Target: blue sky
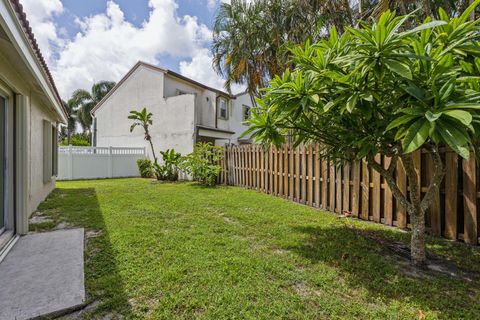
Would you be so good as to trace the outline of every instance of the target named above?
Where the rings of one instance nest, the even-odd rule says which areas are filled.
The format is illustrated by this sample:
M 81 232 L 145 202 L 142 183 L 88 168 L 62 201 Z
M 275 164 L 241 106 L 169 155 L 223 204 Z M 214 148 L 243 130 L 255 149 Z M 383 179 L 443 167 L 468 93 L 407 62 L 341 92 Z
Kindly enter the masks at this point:
M 210 50 L 213 20 L 221 0 L 21 0 L 40 46 L 52 72 L 61 95 L 65 100 L 77 88 L 89 89 L 95 81 L 106 80 L 118 81 L 138 60 L 149 62 L 181 73 L 186 76 L 222 90 L 223 80 L 212 70 Z M 235 91 L 242 90 L 238 86 Z

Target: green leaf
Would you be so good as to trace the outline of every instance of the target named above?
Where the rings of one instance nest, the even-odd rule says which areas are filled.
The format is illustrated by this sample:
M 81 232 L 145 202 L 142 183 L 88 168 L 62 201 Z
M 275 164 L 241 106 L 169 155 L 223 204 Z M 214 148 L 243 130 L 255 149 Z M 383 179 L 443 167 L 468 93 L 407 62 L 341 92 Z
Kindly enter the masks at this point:
M 354 93 L 348 100 L 346 106 L 348 111 L 351 112 L 352 112 L 355 107 L 357 103 L 359 94 L 358 93 Z
M 477 0 L 475 1 L 469 5 L 458 19 L 458 23 L 460 24 L 465 22 L 469 19 L 471 14 L 480 3 L 480 0 Z
M 446 106 L 445 110 L 462 109 L 479 109 L 480 111 L 480 104 L 478 103 L 453 103 L 455 104 L 450 104 Z
M 455 119 L 459 121 L 466 126 L 468 126 L 471 124 L 472 120 L 472 116 L 469 112 L 462 110 L 448 110 L 443 112 L 445 115 Z
M 325 104 L 324 108 L 323 108 L 325 112 L 329 111 L 335 104 L 335 102 L 334 101 L 330 101 L 326 104 Z
M 423 118 L 418 120 L 410 126 L 402 143 L 403 147 L 405 153 L 410 153 L 416 150 L 421 147 L 429 136 L 430 122 Z
M 391 71 L 396 73 L 401 76 L 410 80 L 412 80 L 412 74 L 410 69 L 408 65 L 404 63 L 391 59 L 389 59 L 384 61 L 385 64 Z
M 440 113 L 432 113 L 431 111 L 427 111 L 425 114 L 425 116 L 429 122 L 434 122 L 442 115 L 441 111 Z
M 425 95 L 424 90 L 420 88 L 412 83 L 407 87 L 403 88 L 406 92 L 412 96 L 420 101 L 422 101 L 425 99 Z
M 452 125 L 447 121 L 440 120 L 436 130 L 444 141 L 446 143 L 458 154 L 465 159 L 469 159 L 470 152 L 468 148 L 469 139 L 467 135 L 453 125 Z
M 415 115 L 403 115 L 393 120 L 387 127 L 385 131 L 386 132 L 387 132 L 397 127 L 407 123 L 419 117 Z
M 439 91 L 440 98 L 440 102 L 441 101 L 447 100 L 447 99 L 454 90 L 455 88 L 455 77 L 453 77 L 441 87 Z
M 418 107 L 408 107 L 406 108 L 400 109 L 399 111 L 405 114 L 419 116 L 423 115 L 425 111 L 422 108 Z
M 317 94 L 312 95 L 310 97 L 311 101 L 312 101 L 316 104 L 318 104 L 320 99 L 319 95 Z
M 403 37 L 407 35 L 415 33 L 425 29 L 428 29 L 435 28 L 435 27 L 447 24 L 447 22 L 439 20 L 440 21 L 433 21 L 426 23 L 422 24 L 419 26 L 410 30 L 400 33 L 399 36 Z

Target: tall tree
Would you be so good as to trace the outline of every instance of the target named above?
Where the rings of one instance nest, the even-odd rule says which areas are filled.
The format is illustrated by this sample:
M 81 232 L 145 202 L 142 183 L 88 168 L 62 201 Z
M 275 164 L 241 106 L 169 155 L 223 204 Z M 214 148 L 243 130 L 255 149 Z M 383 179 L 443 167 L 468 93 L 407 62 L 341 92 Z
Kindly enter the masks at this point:
M 360 0 L 356 2 L 345 0 L 326 1 L 322 0 L 258 0 L 254 1 L 238 0 L 232 0 L 231 3 L 222 3 L 216 15 L 213 30 L 213 41 L 212 48 L 214 69 L 226 79 L 225 87 L 229 92 L 233 83 L 246 85 L 251 96 L 260 97 L 261 88 L 268 86 L 268 81 L 287 68 L 293 68 L 289 49 L 292 45 L 301 44 L 308 39 L 314 42 L 326 36 L 331 28 L 335 27 L 338 33 L 342 34 L 347 27 L 357 26 L 358 19 L 377 18 L 387 10 L 396 11 L 403 15 L 414 12 L 411 17 L 402 28 L 421 23 L 428 16 L 439 18 L 435 8 L 442 6 L 449 16 L 456 16 L 468 6 L 471 0 L 424 0 L 420 1 L 406 0 Z
M 290 66 L 290 58 L 288 47 L 295 44 L 304 43 L 306 39 L 318 40 L 325 32 L 325 28 L 334 25 L 343 30 L 343 25 L 352 23 L 353 19 L 348 1 L 336 1 L 328 2 L 317 0 L 260 0 L 256 1 L 232 0 L 231 3 L 222 3 L 215 18 L 212 50 L 213 54 L 213 64 L 216 71 L 226 79 L 225 87 L 229 92 L 233 83 L 246 85 L 251 96 L 259 96 L 259 89 L 265 87 L 273 76 L 282 72 L 285 68 Z
M 70 145 L 71 141 L 71 135 L 75 133 L 77 121 L 77 110 L 75 109 L 75 105 L 73 100 L 71 99 L 70 98 L 68 102 L 62 101 L 64 108 L 66 111 L 68 115 L 68 119 L 66 128 L 66 132 L 67 144 Z
M 127 118 L 134 121 L 133 122 L 130 127 L 130 132 L 132 132 L 137 126 L 141 127 L 144 131 L 144 139 L 149 142 L 151 149 L 152 155 L 154 159 L 154 164 L 157 164 L 157 159 L 149 129 L 153 122 L 152 117 L 154 115 L 145 108 L 140 111 L 132 110 Z
M 339 38 L 335 28 L 331 30 L 329 39 L 293 49 L 295 68 L 292 72 L 288 68 L 283 76 L 273 79 L 259 107 L 252 113 L 251 126 L 246 133 L 253 132 L 253 137 L 263 142 L 279 144 L 283 143 L 287 134 L 291 135 L 295 143 L 308 142 L 321 142 L 323 154 L 333 160 L 341 162 L 366 158 L 368 165 L 382 175 L 400 205 L 405 207 L 410 217 L 412 233 L 411 240 L 412 263 L 422 265 L 426 262 L 425 245 L 425 213 L 439 188 L 445 174 L 445 166 L 439 152 L 440 147 L 447 146 L 466 160 L 474 152 L 480 137 L 480 84 L 480 50 L 477 44 L 480 39 L 476 26 L 480 21 L 468 21 L 471 14 L 480 1 L 478 0 L 460 15 L 450 18 L 444 10 L 439 9 L 440 20 L 428 21 L 415 28 L 405 29 L 404 25 L 411 15 L 399 17 L 387 10 L 378 20 L 370 24 L 362 23 L 359 29 L 350 28 Z M 420 181 L 415 170 L 413 152 L 422 148 L 434 162 L 434 176 L 429 183 L 425 195 L 421 197 Z M 409 187 L 409 194 L 404 194 L 395 179 L 396 164 L 400 161 L 405 168 Z M 378 153 L 392 159 L 387 169 L 374 158 Z
M 90 133 L 90 129 L 92 124 L 92 118 L 90 113 L 92 110 L 115 85 L 115 82 L 109 81 L 100 81 L 102 82 L 94 83 L 89 93 L 87 90 L 81 89 L 76 90 L 72 95 L 71 99 L 69 100 L 69 104 L 72 103 L 73 110 L 76 110 L 77 119 L 82 127 L 84 132 Z

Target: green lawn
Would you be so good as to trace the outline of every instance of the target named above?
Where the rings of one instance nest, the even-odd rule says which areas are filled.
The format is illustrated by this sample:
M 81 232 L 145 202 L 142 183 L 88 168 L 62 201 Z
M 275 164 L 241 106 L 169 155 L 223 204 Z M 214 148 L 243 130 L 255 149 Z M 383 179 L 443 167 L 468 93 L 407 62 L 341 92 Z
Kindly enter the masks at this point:
M 114 320 L 121 315 L 128 319 L 333 319 L 339 318 L 377 319 L 408 319 L 461 318 L 472 319 L 480 317 L 480 281 L 478 277 L 469 280 L 432 272 L 416 272 L 404 261 L 380 243 L 387 241 L 408 241 L 408 234 L 391 228 L 344 218 L 253 191 L 232 187 L 203 188 L 191 183 L 166 184 L 138 179 L 60 182 L 57 189 L 40 207 L 39 211 L 54 218 L 54 223 L 46 223 L 33 229 L 46 230 L 61 222 L 84 227 L 93 235 L 86 243 L 86 286 L 90 301 L 99 301 L 99 307 L 84 317 L 90 319 L 113 313 Z M 480 273 L 480 249 L 438 239 L 429 239 L 429 250 L 474 273 Z

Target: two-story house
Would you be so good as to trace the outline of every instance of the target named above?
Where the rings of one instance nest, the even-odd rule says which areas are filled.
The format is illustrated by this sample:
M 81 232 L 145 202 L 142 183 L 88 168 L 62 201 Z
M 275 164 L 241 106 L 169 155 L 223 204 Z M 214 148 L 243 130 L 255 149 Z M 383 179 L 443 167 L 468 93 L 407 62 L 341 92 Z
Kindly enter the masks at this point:
M 147 146 L 142 129 L 138 128 L 131 133 L 129 129 L 132 121 L 127 118 L 131 110 L 140 110 L 145 107 L 153 114 L 153 124 L 150 128 L 150 133 L 156 150 L 164 150 L 172 148 L 183 154 L 191 153 L 196 142 L 211 142 L 217 145 L 223 145 L 227 143 L 247 143 L 248 139 L 239 139 L 240 135 L 248 128 L 244 123 L 250 112 L 251 102 L 247 93 L 234 96 L 222 91 L 212 88 L 181 75 L 175 72 L 142 62 L 138 62 L 118 83 L 92 111 L 93 120 L 93 145 L 100 147 L 114 146 L 119 147 L 130 147 Z

